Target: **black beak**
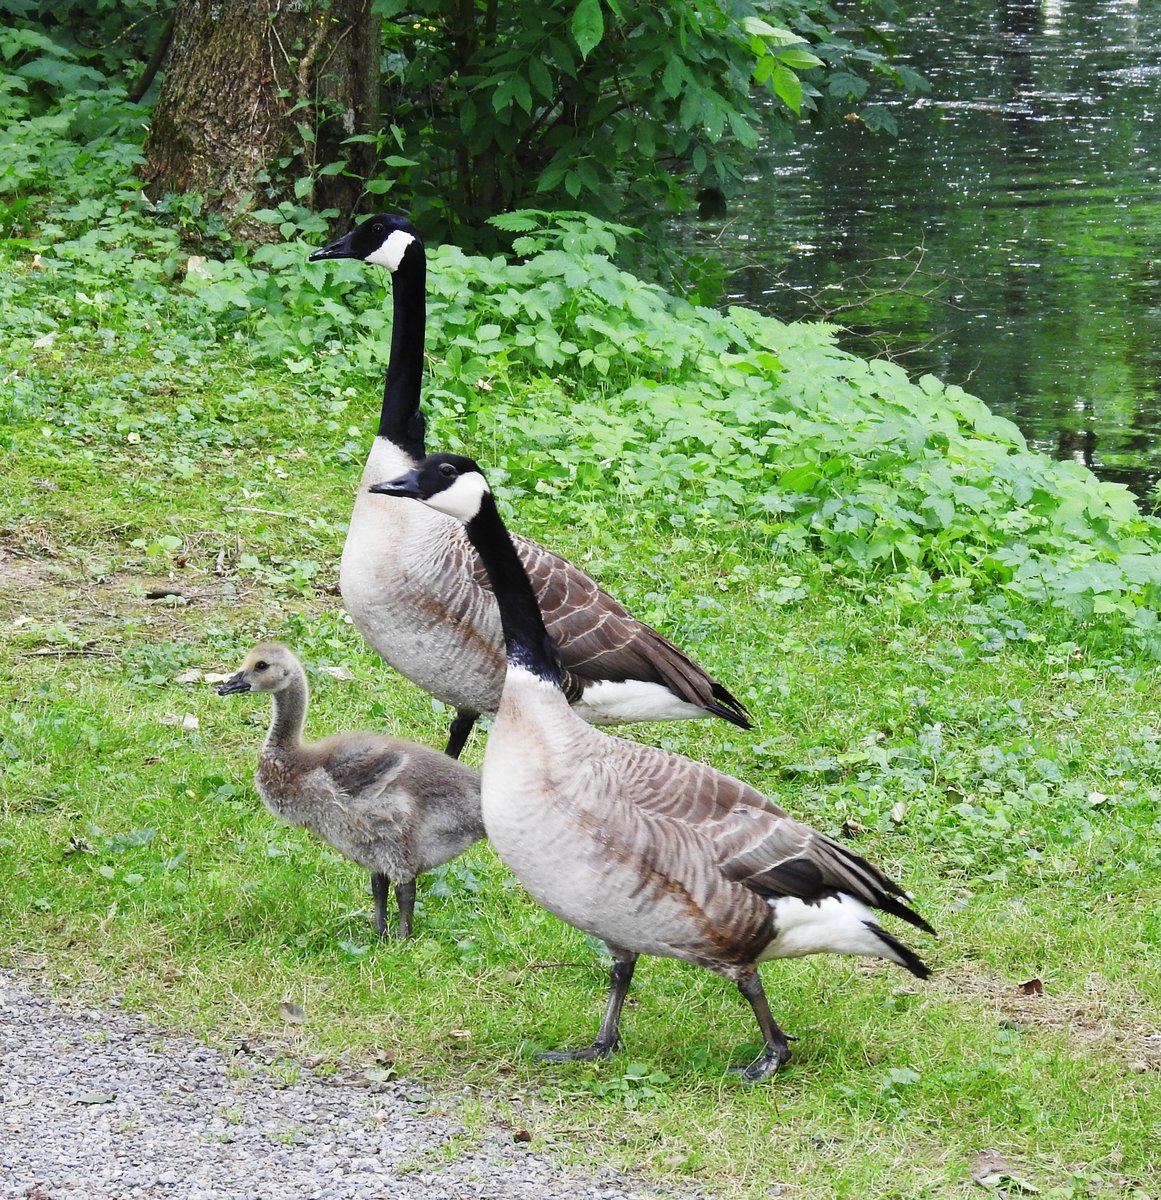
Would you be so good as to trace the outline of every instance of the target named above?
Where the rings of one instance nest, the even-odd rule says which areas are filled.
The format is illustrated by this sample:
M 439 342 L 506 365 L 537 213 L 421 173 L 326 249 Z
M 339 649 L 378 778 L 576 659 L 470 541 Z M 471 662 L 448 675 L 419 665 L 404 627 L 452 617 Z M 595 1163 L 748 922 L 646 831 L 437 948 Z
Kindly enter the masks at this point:
M 311 262 L 358 257 L 351 246 L 354 230 L 325 247 L 319 249 L 310 254 L 308 261 Z
M 216 689 L 219 695 L 226 695 L 251 691 L 249 682 L 244 678 L 244 672 L 240 671 L 225 682 L 216 685 Z
M 372 485 L 367 489 L 372 493 L 420 499 L 424 496 L 419 483 L 419 471 L 415 469 L 393 480 Z

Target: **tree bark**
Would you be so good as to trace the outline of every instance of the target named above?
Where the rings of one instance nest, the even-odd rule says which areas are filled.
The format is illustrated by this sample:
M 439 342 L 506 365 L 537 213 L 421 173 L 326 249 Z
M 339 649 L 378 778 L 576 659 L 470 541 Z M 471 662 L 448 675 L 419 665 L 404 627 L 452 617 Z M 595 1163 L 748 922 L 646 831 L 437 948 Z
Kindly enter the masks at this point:
M 143 173 L 149 193 L 156 198 L 175 191 L 204 193 L 209 206 L 245 235 L 270 237 L 270 227 L 246 219 L 247 211 L 291 198 L 318 209 L 334 208 L 349 220 L 362 192 L 362 183 L 374 165 L 374 148 L 364 143 L 342 147 L 345 137 L 378 129 L 380 25 L 369 0 L 177 0 L 172 45 L 145 152 L 147 160 Z M 345 158 L 356 175 L 317 175 L 318 168 Z

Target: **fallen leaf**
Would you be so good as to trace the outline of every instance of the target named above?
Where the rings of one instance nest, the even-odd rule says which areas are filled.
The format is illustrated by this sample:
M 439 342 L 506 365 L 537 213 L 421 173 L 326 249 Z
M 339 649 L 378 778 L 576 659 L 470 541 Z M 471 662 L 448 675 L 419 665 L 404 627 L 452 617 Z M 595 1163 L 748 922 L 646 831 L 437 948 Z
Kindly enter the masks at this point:
M 76 1102 L 80 1104 L 91 1105 L 97 1105 L 110 1103 L 116 1100 L 116 1093 L 108 1093 L 93 1091 L 87 1091 L 77 1097 Z
M 904 821 L 906 816 L 906 806 L 901 800 L 891 808 L 889 816 L 891 821 L 897 825 L 901 825 Z
M 202 678 L 205 683 L 209 685 L 215 685 L 226 681 L 231 677 L 229 674 L 216 672 L 205 672 Z
M 1099 806 L 1107 802 L 1108 796 L 1102 792 L 1094 790 L 1087 795 L 1088 803 L 1093 807 Z
M 381 1066 L 377 1067 L 369 1067 L 364 1070 L 363 1077 L 368 1083 L 375 1084 L 384 1084 L 395 1078 L 396 1072 L 393 1066 Z
M 338 680 L 345 681 L 350 681 L 355 679 L 354 675 L 346 666 L 325 666 L 320 669 L 325 673 Z
M 1028 995 L 1043 995 L 1045 991 L 1043 981 L 1039 978 L 1033 978 L 1018 984 L 1018 990 L 1021 994 Z
M 848 818 L 843 821 L 842 828 L 842 832 L 848 836 L 855 836 L 868 832 L 868 827 L 853 818 Z
M 33 256 L 31 263 L 32 270 L 33 269 L 39 270 L 43 268 L 42 256 L 38 253 Z
M 207 260 L 206 256 L 191 255 L 187 260 L 186 265 L 186 274 L 205 278 L 209 278 L 211 274 L 205 267 Z
M 466 1040 L 471 1038 L 472 1034 L 470 1030 L 460 1029 L 452 1029 L 448 1031 L 449 1037 L 459 1040 Z
M 279 1003 L 279 1014 L 283 1020 L 289 1023 L 305 1023 L 308 1019 L 305 1009 L 301 1006 L 294 1002 L 285 1000 Z
M 197 669 L 190 669 L 173 676 L 174 682 L 181 683 L 192 683 L 197 682 L 203 679 L 203 672 Z
M 48 348 L 52 346 L 57 336 L 57 331 L 50 331 L 33 342 L 32 346 L 36 349 Z
M 179 717 L 173 714 L 167 714 L 160 719 L 160 723 L 166 725 L 174 725 L 179 726 L 184 732 L 192 732 L 198 730 L 201 725 L 197 716 L 191 713 L 186 713 Z
M 532 1140 L 532 1132 L 526 1129 L 518 1129 L 513 1134 L 513 1141 L 517 1143 L 530 1143 Z
M 1031 1194 L 1039 1194 L 1039 1189 L 1014 1173 L 1012 1166 L 995 1150 L 988 1150 L 974 1153 L 970 1159 L 973 1180 L 982 1186 L 991 1189 L 1003 1188 L 1006 1193 Z

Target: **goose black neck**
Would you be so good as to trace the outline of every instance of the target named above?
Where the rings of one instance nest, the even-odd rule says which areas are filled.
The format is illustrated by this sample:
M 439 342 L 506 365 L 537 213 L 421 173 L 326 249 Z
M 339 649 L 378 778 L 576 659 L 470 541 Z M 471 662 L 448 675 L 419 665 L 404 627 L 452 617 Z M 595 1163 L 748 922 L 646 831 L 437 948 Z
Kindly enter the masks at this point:
M 421 383 L 424 356 L 426 260 L 419 243 L 412 243 L 393 275 L 393 318 L 390 351 L 378 435 L 390 441 L 418 460 L 424 457 L 425 420 L 420 409 Z
M 527 574 L 490 493 L 484 493 L 478 514 L 466 524 L 467 536 L 479 554 L 487 572 L 499 608 L 508 662 L 521 667 L 562 688 L 563 676 L 555 645 L 545 626 L 539 604 Z

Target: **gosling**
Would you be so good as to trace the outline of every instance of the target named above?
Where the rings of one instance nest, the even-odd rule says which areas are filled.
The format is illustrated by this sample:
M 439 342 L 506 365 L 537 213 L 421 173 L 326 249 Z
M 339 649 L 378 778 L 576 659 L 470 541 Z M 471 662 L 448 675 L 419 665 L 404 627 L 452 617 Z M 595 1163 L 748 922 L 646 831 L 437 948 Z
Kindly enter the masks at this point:
M 417 876 L 454 858 L 485 835 L 481 812 L 479 772 L 431 748 L 370 732 L 336 733 L 318 742 L 303 742 L 302 734 L 309 701 L 307 677 L 297 656 L 282 643 L 266 642 L 251 649 L 239 671 L 216 689 L 222 695 L 255 691 L 273 695 L 273 715 L 256 770 L 255 786 L 266 808 L 279 819 L 306 828 L 346 857 L 370 871 L 377 933 L 388 938 L 387 906 L 391 883 L 395 883 L 399 938 L 408 939 L 412 930 Z

